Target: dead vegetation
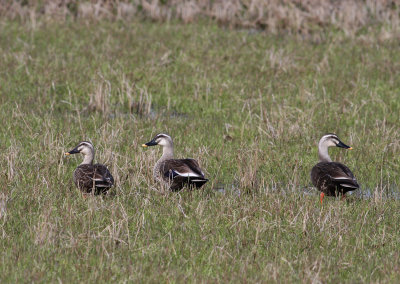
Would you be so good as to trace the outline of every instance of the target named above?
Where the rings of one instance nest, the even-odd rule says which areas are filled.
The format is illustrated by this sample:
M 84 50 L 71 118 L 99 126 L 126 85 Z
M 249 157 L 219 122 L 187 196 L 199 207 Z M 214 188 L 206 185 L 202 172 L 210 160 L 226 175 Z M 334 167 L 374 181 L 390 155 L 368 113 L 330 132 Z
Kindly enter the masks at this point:
M 337 1 L 333 0 L 272 0 L 268 1 L 258 0 L 202 0 L 198 1 L 168 0 L 96 0 L 88 1 L 66 0 L 34 0 L 16 1 L 0 0 L 0 13 L 1 17 L 16 18 L 30 22 L 35 26 L 38 16 L 48 19 L 65 20 L 70 18 L 86 20 L 94 20 L 103 19 L 128 21 L 139 18 L 145 18 L 163 22 L 175 19 L 188 23 L 201 19 L 211 19 L 225 26 L 255 29 L 259 29 L 274 33 L 283 32 L 305 36 L 330 28 L 337 29 L 352 37 L 364 29 L 374 25 L 379 25 L 385 38 L 398 37 L 398 28 L 400 24 L 400 1 L 382 0 L 378 1 L 366 0 Z

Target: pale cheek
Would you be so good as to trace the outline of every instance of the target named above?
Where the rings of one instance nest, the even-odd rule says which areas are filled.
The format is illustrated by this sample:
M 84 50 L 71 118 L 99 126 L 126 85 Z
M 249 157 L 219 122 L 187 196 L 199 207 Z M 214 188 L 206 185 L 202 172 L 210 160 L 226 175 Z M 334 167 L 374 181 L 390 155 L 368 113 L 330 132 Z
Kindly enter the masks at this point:
M 325 144 L 329 147 L 335 147 L 336 145 L 334 142 L 330 141 L 327 142 L 329 143 Z

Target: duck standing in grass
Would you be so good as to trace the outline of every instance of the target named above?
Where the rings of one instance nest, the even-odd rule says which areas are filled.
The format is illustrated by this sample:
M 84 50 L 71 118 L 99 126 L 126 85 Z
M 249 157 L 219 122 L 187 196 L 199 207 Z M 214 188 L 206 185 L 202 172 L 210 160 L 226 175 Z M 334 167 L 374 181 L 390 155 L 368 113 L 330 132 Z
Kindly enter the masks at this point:
M 161 133 L 157 135 L 149 142 L 141 146 L 146 147 L 159 145 L 163 147 L 163 154 L 159 160 L 156 163 L 153 170 L 153 175 L 156 181 L 159 181 L 173 191 L 179 191 L 187 184 L 190 188 L 194 187 L 199 188 L 205 184 L 208 180 L 205 177 L 197 161 L 193 159 L 174 159 L 174 148 L 172 139 L 169 135 Z
M 359 188 L 359 185 L 353 174 L 348 167 L 341 163 L 332 161 L 328 153 L 328 148 L 334 146 L 351 150 L 352 148 L 342 143 L 336 134 L 326 134 L 320 139 L 318 147 L 319 162 L 311 169 L 311 180 L 314 186 L 321 192 L 320 199 L 321 205 L 325 195 L 332 196 L 342 195 L 344 197 L 348 191 L 352 191 Z
M 99 164 L 93 164 L 94 154 L 94 148 L 93 144 L 87 141 L 83 141 L 77 146 L 72 150 L 64 154 L 68 155 L 80 153 L 84 156 L 83 162 L 74 170 L 73 179 L 75 184 L 77 188 L 81 190 L 83 194 L 93 193 L 96 195 L 100 194 L 105 193 L 113 186 L 114 182 L 113 177 L 105 165 Z

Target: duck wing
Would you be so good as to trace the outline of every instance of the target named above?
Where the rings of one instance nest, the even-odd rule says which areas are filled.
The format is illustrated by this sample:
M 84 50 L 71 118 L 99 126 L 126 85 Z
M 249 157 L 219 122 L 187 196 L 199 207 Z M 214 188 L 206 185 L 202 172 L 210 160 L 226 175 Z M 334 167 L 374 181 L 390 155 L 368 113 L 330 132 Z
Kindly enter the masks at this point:
M 172 159 L 164 161 L 164 162 L 161 168 L 164 176 L 172 179 L 178 176 L 182 177 L 191 178 L 204 178 L 204 174 L 201 170 L 199 165 L 197 161 L 193 159 Z
M 106 187 L 108 188 L 113 186 L 114 182 L 114 181 L 113 177 L 108 169 L 105 165 L 100 164 L 97 164 L 93 165 L 94 170 L 93 174 L 92 179 L 95 183 L 96 187 Z
M 84 191 L 91 192 L 93 187 L 100 188 L 109 188 L 113 185 L 114 181 L 113 177 L 109 171 L 104 165 L 98 164 L 93 165 L 85 164 L 86 165 L 81 165 L 77 167 L 74 173 L 74 181 L 77 187 Z
M 198 188 L 205 184 L 209 179 L 204 178 L 204 174 L 201 169 L 197 161 L 193 159 L 171 159 L 163 162 L 160 168 L 162 175 L 166 181 L 172 181 L 170 188 L 172 190 L 178 190 L 182 188 L 185 184 L 189 184 L 193 185 Z
M 345 192 L 360 188 L 353 174 L 348 167 L 340 163 L 336 162 L 321 162 L 314 166 L 311 172 L 311 178 L 312 182 L 319 190 L 324 191 L 328 191 L 333 195 L 338 188 Z
M 343 164 L 336 162 L 332 162 L 332 164 L 331 177 L 334 182 L 343 187 L 351 189 L 358 189 L 359 185 L 356 179 L 353 174 L 348 167 Z

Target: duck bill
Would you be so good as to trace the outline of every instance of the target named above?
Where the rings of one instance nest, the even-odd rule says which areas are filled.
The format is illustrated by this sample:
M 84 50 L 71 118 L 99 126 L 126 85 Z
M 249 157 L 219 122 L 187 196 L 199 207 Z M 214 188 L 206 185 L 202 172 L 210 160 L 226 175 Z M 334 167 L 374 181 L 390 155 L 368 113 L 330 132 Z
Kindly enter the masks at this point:
M 154 141 L 156 140 L 151 140 L 151 141 L 141 145 L 143 146 L 141 147 L 146 147 L 159 145 Z
M 350 150 L 354 149 L 353 148 L 345 144 L 341 141 L 339 141 L 339 143 L 335 146 Z
M 67 155 L 68 155 L 80 153 L 80 151 L 76 148 L 74 148 L 74 149 L 64 154 Z

